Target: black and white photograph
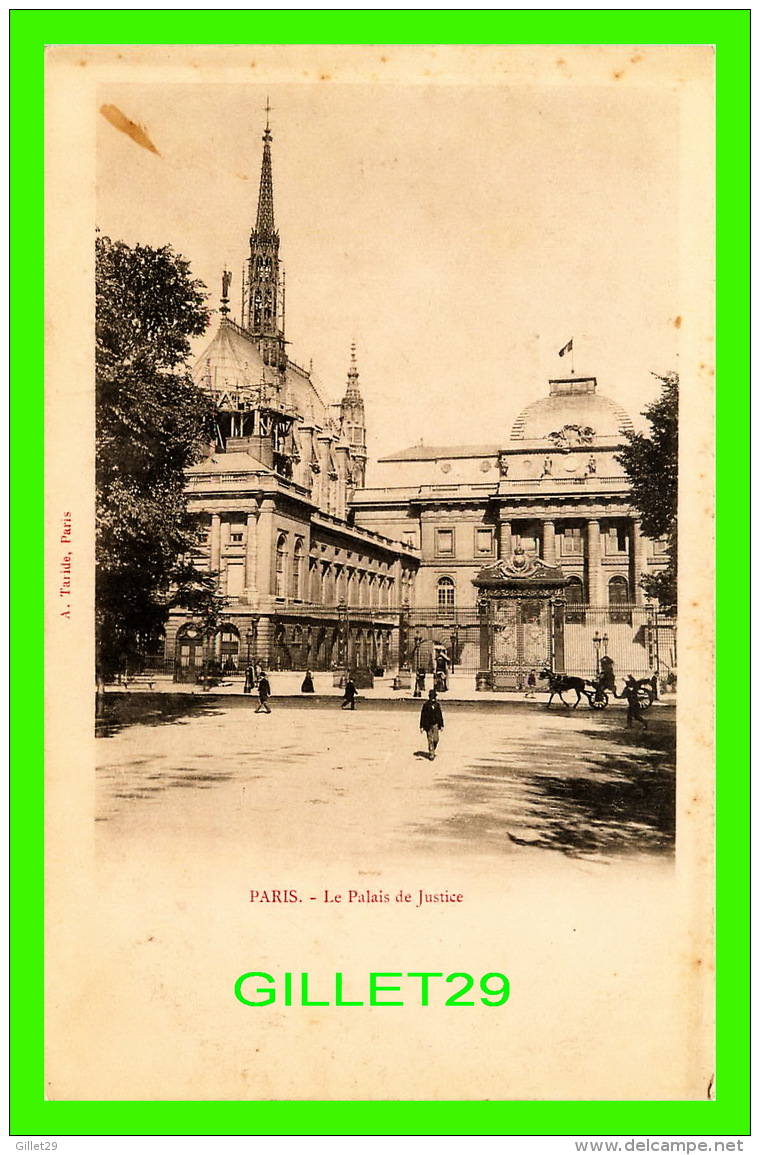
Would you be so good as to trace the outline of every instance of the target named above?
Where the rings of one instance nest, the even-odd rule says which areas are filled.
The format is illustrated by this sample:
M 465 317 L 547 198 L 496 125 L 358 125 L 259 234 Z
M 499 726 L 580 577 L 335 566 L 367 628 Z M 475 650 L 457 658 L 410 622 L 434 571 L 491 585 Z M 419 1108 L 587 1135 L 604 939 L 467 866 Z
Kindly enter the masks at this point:
M 48 565 L 48 1018 L 46 1093 L 49 1099 L 367 1100 L 706 1099 L 712 1094 L 712 701 L 706 696 L 713 649 L 712 49 L 696 46 L 244 46 L 51 48 L 48 59 Z

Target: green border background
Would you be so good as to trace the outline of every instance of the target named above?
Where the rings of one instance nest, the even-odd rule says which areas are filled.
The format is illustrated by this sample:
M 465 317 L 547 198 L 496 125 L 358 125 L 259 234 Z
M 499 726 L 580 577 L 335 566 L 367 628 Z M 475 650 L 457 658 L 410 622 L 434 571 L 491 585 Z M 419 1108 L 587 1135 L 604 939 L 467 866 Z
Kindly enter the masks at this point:
M 749 702 L 738 701 L 736 672 L 749 668 L 749 10 L 346 10 L 16 10 L 11 12 L 11 423 L 12 592 L 11 775 L 12 1090 L 11 1135 L 440 1135 L 746 1135 L 749 1128 Z M 714 44 L 717 55 L 718 360 L 717 431 L 718 670 L 729 676 L 717 702 L 718 748 L 717 808 L 718 1040 L 717 1100 L 701 1102 L 84 1102 L 46 1102 L 43 1096 L 43 694 L 40 656 L 43 651 L 43 443 L 26 432 L 43 430 L 43 125 L 44 45 L 65 44 L 390 43 Z M 705 686 L 705 706 L 713 696 Z

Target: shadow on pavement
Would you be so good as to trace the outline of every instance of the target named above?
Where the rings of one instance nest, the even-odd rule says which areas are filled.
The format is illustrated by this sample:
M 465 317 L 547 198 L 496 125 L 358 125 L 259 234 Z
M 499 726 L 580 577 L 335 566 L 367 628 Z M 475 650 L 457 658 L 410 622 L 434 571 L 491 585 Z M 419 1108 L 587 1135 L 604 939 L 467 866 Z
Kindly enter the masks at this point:
M 441 781 L 442 788 L 452 793 L 454 814 L 443 820 L 418 826 L 413 835 L 433 843 L 454 842 L 474 850 L 517 846 L 558 851 L 570 857 L 613 857 L 621 855 L 672 855 L 675 841 L 675 771 L 672 727 L 658 733 L 622 734 L 606 728 L 577 732 L 578 750 L 545 738 L 508 751 Z
M 161 693 L 141 693 L 132 695 L 112 693 L 103 695 L 96 706 L 95 737 L 111 737 L 128 726 L 139 724 L 155 726 L 167 723 L 180 723 L 190 718 L 221 713 L 219 705 L 210 699 L 187 695 L 169 695 Z

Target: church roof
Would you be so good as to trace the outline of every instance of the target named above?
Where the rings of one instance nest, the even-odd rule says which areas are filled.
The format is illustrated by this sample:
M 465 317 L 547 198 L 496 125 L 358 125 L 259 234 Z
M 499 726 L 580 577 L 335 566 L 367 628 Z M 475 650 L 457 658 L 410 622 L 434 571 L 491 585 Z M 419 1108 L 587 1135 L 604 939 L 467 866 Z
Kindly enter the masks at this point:
M 242 333 L 238 327 L 226 322 L 221 324 L 212 340 L 196 362 L 193 371 L 194 381 L 200 386 L 222 392 L 255 387 L 261 384 L 262 376 L 269 384 L 276 385 L 276 375 L 273 369 L 265 365 L 256 343 Z
M 295 363 L 289 361 L 286 370 L 286 383 L 293 404 L 302 418 L 306 421 L 322 427 L 327 423 L 329 416 L 329 409 L 312 374 Z
M 199 462 L 187 468 L 186 473 L 192 476 L 206 476 L 229 472 L 258 474 L 262 473 L 273 474 L 274 470 L 247 452 L 237 451 L 235 452 L 216 452 Z
M 278 381 L 276 370 L 265 364 L 255 340 L 237 325 L 229 321 L 224 321 L 193 367 L 193 378 L 198 386 L 223 394 L 259 388 L 263 380 L 275 389 Z M 303 419 L 324 427 L 329 418 L 329 409 L 310 373 L 290 360 L 286 369 L 286 385 L 291 401 Z
M 496 444 L 482 445 L 450 446 L 428 446 L 419 444 L 377 459 L 381 462 L 420 461 L 461 458 L 479 458 L 498 455 L 500 446 Z

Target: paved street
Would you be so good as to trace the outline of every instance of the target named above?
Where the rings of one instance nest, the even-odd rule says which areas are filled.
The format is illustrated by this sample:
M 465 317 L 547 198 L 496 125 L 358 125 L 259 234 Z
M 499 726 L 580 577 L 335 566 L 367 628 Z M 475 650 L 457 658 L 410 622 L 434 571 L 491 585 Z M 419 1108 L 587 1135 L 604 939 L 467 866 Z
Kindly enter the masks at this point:
M 659 705 L 649 712 L 650 731 L 626 731 L 621 706 L 602 713 L 542 704 L 444 704 L 446 723 L 435 764 L 425 758 L 426 742 L 418 728 L 419 702 L 360 702 L 355 712 L 340 710 L 337 700 L 274 700 L 272 715 L 253 713 L 258 700 L 180 702 L 177 716 L 158 698 L 148 724 L 129 725 L 100 742 L 99 816 L 107 825 L 105 843 L 127 831 L 173 829 L 173 816 L 181 813 L 189 838 L 201 840 L 222 820 L 231 845 L 286 848 L 289 830 L 298 830 L 300 849 L 325 862 L 367 851 L 385 855 L 414 852 L 511 854 L 518 845 L 588 857 L 668 853 L 672 848 L 674 829 L 674 710 Z M 136 709 L 150 709 L 142 696 Z
M 624 710 L 546 710 L 543 703 L 444 704 L 446 722 L 436 762 L 427 761 L 416 702 L 362 702 L 352 714 L 332 700 L 275 699 L 271 716 L 254 714 L 255 700 L 135 695 L 121 702 L 134 715 L 138 698 L 144 721 L 106 726 L 111 735 L 97 740 L 97 819 L 89 888 L 51 900 L 67 911 L 68 962 L 49 974 L 51 1038 L 62 1039 L 62 1060 L 51 1046 L 49 1097 L 131 1098 L 409 1098 L 483 1099 L 556 1098 L 631 1098 L 684 1096 L 695 1082 L 684 1058 L 692 1025 L 682 992 L 687 905 L 673 863 L 673 713 L 670 707 L 654 706 L 648 734 L 626 733 Z M 505 1007 L 446 1008 L 443 977 L 426 1007 L 407 997 L 403 1007 L 371 1009 L 365 999 L 369 971 L 507 974 L 512 991 Z M 327 998 L 337 970 L 361 1008 L 290 1006 L 245 1007 L 233 997 L 236 977 L 250 971 L 308 973 L 317 998 Z M 67 1040 L 74 1036 L 97 1040 L 74 1061 Z

